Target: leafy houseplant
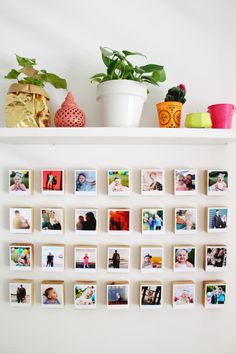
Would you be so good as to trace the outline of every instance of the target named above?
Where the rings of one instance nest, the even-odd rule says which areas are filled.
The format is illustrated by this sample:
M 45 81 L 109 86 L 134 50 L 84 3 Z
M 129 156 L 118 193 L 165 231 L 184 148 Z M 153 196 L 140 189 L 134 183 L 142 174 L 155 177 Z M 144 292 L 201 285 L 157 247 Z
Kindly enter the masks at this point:
M 167 93 L 165 99 L 165 101 L 160 103 L 156 105 L 158 114 L 159 122 L 160 127 L 165 128 L 178 128 L 180 127 L 181 119 L 182 107 L 183 105 L 186 101 L 185 94 L 186 96 L 186 89 L 184 84 L 179 84 L 178 86 L 170 88 Z
M 100 47 L 100 50 L 103 62 L 106 67 L 106 72 L 96 74 L 91 77 L 91 82 L 96 82 L 100 85 L 97 86 L 97 101 L 101 102 L 103 110 L 102 114 L 105 121 L 105 125 L 112 126 L 137 126 L 141 116 L 144 102 L 147 96 L 147 84 L 157 85 L 166 79 L 164 68 L 162 65 L 150 64 L 139 66 L 132 64 L 130 60 L 130 56 L 139 56 L 146 57 L 142 53 L 125 50 L 121 52 L 104 47 Z
M 26 58 L 16 55 L 16 59 L 20 68 L 10 70 L 8 74 L 4 77 L 7 79 L 12 79 L 17 80 L 17 83 L 12 84 L 9 89 L 7 96 L 5 108 L 5 115 L 6 125 L 9 127 L 46 127 L 50 126 L 50 112 L 48 104 L 49 98 L 44 89 L 45 84 L 48 83 L 57 88 L 67 89 L 67 85 L 66 80 L 52 73 L 50 73 L 45 70 L 37 70 L 33 67 L 37 64 L 35 59 Z

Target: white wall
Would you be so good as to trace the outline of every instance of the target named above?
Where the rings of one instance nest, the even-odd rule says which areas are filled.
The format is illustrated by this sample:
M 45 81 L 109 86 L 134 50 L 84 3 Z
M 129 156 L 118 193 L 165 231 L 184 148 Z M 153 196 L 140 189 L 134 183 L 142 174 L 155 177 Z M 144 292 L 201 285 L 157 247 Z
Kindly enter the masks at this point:
M 209 235 L 204 230 L 204 206 L 227 205 L 233 210 L 236 187 L 232 182 L 232 193 L 227 197 L 215 198 L 204 195 L 203 170 L 210 168 L 229 168 L 233 182 L 236 172 L 232 163 L 235 152 L 235 146 L 190 147 L 130 146 L 97 147 L 79 146 L 20 146 L 1 146 L 0 198 L 1 202 L 0 225 L 0 282 L 0 354 L 26 353 L 43 354 L 73 352 L 100 353 L 105 354 L 159 352 L 163 354 L 188 352 L 196 353 L 235 354 L 235 348 L 233 315 L 236 309 L 234 295 L 236 290 L 234 272 L 236 262 L 233 253 L 235 227 L 233 214 L 230 234 L 225 235 Z M 234 38 L 235 30 L 234 14 L 236 5 L 234 1 L 199 1 L 195 3 L 187 1 L 119 1 L 116 5 L 104 0 L 97 2 L 70 1 L 66 2 L 55 1 L 35 3 L 29 0 L 18 2 L 1 1 L 0 9 L 2 41 L 0 60 L 1 72 L 5 73 L 15 65 L 13 53 L 37 58 L 42 67 L 66 77 L 73 93 L 86 112 L 89 125 L 99 125 L 95 100 L 95 87 L 89 83 L 88 77 L 102 69 L 98 46 L 104 45 L 119 49 L 137 50 L 147 54 L 150 62 L 165 64 L 168 77 L 167 82 L 159 88 L 152 88 L 144 113 L 142 124 L 148 126 L 156 126 L 155 103 L 163 99 L 166 89 L 173 84 L 184 82 L 188 90 L 188 100 L 184 111 L 205 110 L 208 104 L 218 102 L 234 102 L 235 60 Z M 24 275 L 36 279 L 36 303 L 32 309 L 13 309 L 8 305 L 8 281 L 20 275 L 9 271 L 7 249 L 9 242 L 21 242 L 23 237 L 9 234 L 8 224 L 8 207 L 17 205 L 32 205 L 36 210 L 36 232 L 24 240 L 36 243 L 36 267 L 32 274 Z M 65 242 L 68 246 L 67 268 L 64 274 L 47 275 L 49 279 L 62 279 L 66 280 L 67 304 L 65 309 L 49 311 L 40 307 L 39 285 L 46 275 L 40 271 L 39 245 L 53 239 L 39 234 L 39 208 L 50 205 L 66 207 L 66 232 L 64 236 L 55 238 L 55 242 Z M 139 210 L 143 207 L 157 206 L 167 208 L 167 232 L 156 242 L 163 244 L 165 252 L 165 272 L 157 278 L 164 281 L 165 290 L 164 307 L 159 313 L 140 311 L 138 305 L 138 281 L 157 279 L 139 272 L 139 245 L 154 242 L 150 236 L 145 242 L 140 233 Z M 98 280 L 98 308 L 94 311 L 77 311 L 73 309 L 72 284 L 78 277 L 72 269 L 73 244 L 88 243 L 87 238 L 73 235 L 73 211 L 74 207 L 98 207 L 100 211 L 100 233 L 90 238 L 88 242 L 99 244 L 99 270 L 96 276 L 86 277 Z M 7 169 L 25 167 L 36 169 L 36 181 L 35 192 L 32 197 L 19 200 L 7 194 Z M 107 196 L 104 183 L 106 168 L 122 167 L 131 169 L 134 181 L 132 198 L 116 199 Z M 201 280 L 217 278 L 228 280 L 228 304 L 223 311 L 206 311 L 201 304 Z M 139 194 L 139 168 L 162 166 L 167 172 L 167 193 L 161 198 L 143 197 Z M 194 279 L 197 285 L 197 307 L 191 311 L 174 311 L 170 304 L 170 281 L 175 279 Z M 106 207 L 129 206 L 134 210 L 133 221 L 134 226 L 131 236 L 111 238 L 105 231 L 106 223 Z M 112 276 L 105 271 L 105 246 L 118 242 L 130 243 L 131 247 L 131 272 L 126 275 Z M 66 196 L 62 197 L 46 197 L 39 193 L 39 170 L 47 166 L 65 168 L 68 173 Z M 105 282 L 112 279 L 129 279 L 131 283 L 131 307 L 129 311 L 107 311 L 105 305 Z M 200 193 L 195 197 L 175 197 L 171 191 L 172 171 L 175 167 L 196 167 L 199 171 Z M 181 243 L 195 243 L 198 253 L 197 272 L 191 276 L 172 273 L 171 265 L 171 245 Z M 79 167 L 98 168 L 100 185 L 98 197 L 83 199 L 72 195 L 72 170 Z M 212 275 L 203 271 L 203 245 L 212 242 L 226 243 L 230 248 L 228 273 Z M 176 206 L 197 206 L 199 210 L 199 234 L 191 236 L 174 236 L 173 231 L 172 209 Z M 60 105 L 66 92 L 49 89 L 53 111 Z M 2 106 L 9 81 L 2 80 L 0 97 Z

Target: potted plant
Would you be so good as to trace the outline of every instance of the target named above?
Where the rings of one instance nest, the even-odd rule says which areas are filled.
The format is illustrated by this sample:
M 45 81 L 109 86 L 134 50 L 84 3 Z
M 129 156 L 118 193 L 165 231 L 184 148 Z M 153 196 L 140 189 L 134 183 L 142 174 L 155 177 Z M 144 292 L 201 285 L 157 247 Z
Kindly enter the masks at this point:
M 165 102 L 162 102 L 156 105 L 158 114 L 159 122 L 160 127 L 165 128 L 178 128 L 180 127 L 182 108 L 183 105 L 186 101 L 185 97 L 186 93 L 186 89 L 184 85 L 180 84 L 177 86 L 169 89 L 165 98 Z
M 50 112 L 48 104 L 49 98 L 44 88 L 45 84 L 49 83 L 56 88 L 60 88 L 67 89 L 67 81 L 54 74 L 50 73 L 45 70 L 37 70 L 33 67 L 37 64 L 35 59 L 30 59 L 16 55 L 16 59 L 20 68 L 18 69 L 13 69 L 4 77 L 7 79 L 13 79 L 18 81 L 11 85 L 8 91 L 5 108 L 5 118 L 7 127 L 46 127 L 50 126 Z
M 147 84 L 158 85 L 159 82 L 164 82 L 166 77 L 163 65 L 149 64 L 141 66 L 134 65 L 127 59 L 131 56 L 141 56 L 146 57 L 142 54 L 137 52 L 132 52 L 125 50 L 121 52 L 104 47 L 100 47 L 102 59 L 106 67 L 106 72 L 96 74 L 91 77 L 91 82 L 98 82 L 97 91 L 97 101 L 101 103 L 102 109 L 102 114 L 105 126 L 121 127 L 126 126 L 138 126 L 141 116 L 144 103 L 147 97 Z

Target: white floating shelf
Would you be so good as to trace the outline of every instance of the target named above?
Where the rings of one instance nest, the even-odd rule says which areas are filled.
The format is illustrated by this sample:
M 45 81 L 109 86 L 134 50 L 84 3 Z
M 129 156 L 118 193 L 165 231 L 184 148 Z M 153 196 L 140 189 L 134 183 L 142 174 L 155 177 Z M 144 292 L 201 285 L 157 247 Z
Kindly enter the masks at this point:
M 169 128 L 111 128 L 98 127 L 78 128 L 53 128 L 0 128 L 0 143 L 9 144 L 57 144 L 136 144 L 140 145 L 145 144 L 182 145 L 222 145 L 236 143 L 236 130 L 228 129 L 197 129 L 181 128 L 177 129 Z

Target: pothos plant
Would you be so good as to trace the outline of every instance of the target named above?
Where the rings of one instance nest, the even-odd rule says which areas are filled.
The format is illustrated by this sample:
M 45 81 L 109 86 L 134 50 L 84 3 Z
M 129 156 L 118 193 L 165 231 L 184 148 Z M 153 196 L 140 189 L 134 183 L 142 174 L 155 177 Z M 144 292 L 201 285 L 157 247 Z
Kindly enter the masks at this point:
M 106 72 L 96 74 L 91 77 L 91 82 L 96 82 L 100 83 L 111 80 L 131 80 L 136 81 L 141 83 L 145 82 L 154 85 L 158 85 L 159 82 L 165 82 L 166 77 L 163 65 L 152 64 L 148 64 L 141 66 L 134 65 L 128 58 L 132 56 L 141 56 L 147 58 L 144 54 L 137 52 L 132 52 L 127 50 L 123 50 L 122 52 L 105 47 L 100 47 L 100 50 L 103 62 L 106 67 Z
M 37 71 L 33 66 L 37 65 L 36 59 L 32 59 L 23 57 L 16 55 L 17 64 L 21 67 L 18 69 L 13 69 L 4 77 L 7 79 L 17 79 L 18 83 L 25 84 L 32 84 L 37 86 L 44 87 L 47 82 L 56 88 L 60 88 L 67 89 L 67 84 L 66 80 L 52 73 L 47 72 L 47 71 L 42 69 Z

